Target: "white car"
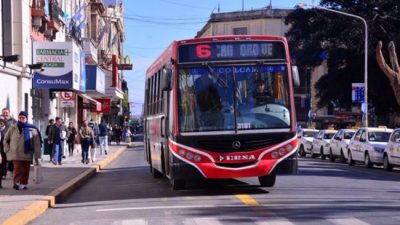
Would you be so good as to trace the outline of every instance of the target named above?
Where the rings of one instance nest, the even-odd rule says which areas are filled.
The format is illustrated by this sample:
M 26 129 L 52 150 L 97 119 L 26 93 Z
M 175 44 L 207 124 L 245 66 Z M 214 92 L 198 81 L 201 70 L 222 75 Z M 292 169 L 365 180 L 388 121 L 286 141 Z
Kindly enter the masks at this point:
M 348 145 L 351 139 L 355 133 L 355 129 L 340 129 L 334 136 L 330 143 L 329 156 L 330 161 L 334 162 L 336 158 L 339 157 L 340 161 L 343 163 L 345 163 L 348 157 L 347 154 Z
M 306 129 L 302 129 L 298 134 L 299 148 L 299 154 L 301 157 L 305 157 L 307 153 L 308 154 L 311 154 L 312 144 L 314 136 L 318 133 L 318 130 L 314 129 L 304 128 Z
M 335 134 L 337 131 L 338 130 L 328 129 L 326 130 L 320 130 L 316 135 L 313 140 L 311 156 L 312 158 L 316 158 L 319 154 L 323 160 L 328 154 L 328 153 L 330 142 L 332 138 Z
M 379 127 L 364 127 L 357 130 L 357 131 L 351 140 L 348 146 L 348 165 L 354 165 L 356 161 L 363 162 L 366 167 L 371 168 L 374 164 L 379 165 L 383 164 L 383 153 L 389 139 L 389 137 L 393 130 L 385 128 Z
M 400 166 L 400 128 L 398 128 L 393 131 L 385 148 L 383 155 L 383 166 L 385 170 L 390 170 L 395 166 Z

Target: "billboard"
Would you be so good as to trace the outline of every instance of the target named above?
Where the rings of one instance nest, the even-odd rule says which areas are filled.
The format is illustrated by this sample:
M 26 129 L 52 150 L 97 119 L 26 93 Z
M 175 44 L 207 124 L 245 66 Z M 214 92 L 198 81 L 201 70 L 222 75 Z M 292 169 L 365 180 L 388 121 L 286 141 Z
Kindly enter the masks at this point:
M 79 48 L 74 42 L 33 42 L 33 63 L 43 63 L 43 71 L 35 71 L 33 74 L 32 87 L 38 89 L 60 89 L 75 90 L 79 91 L 81 89 L 80 85 L 81 81 L 81 57 Z
M 363 103 L 364 101 L 364 97 L 365 87 L 364 83 L 352 83 L 352 102 L 355 103 Z

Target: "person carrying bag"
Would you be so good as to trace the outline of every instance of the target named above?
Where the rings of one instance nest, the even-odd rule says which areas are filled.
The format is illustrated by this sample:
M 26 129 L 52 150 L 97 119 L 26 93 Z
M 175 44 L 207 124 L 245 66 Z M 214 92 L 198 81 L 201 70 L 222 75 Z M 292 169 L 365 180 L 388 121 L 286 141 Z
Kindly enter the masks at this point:
M 79 132 L 81 141 L 82 157 L 82 161 L 80 162 L 87 164 L 89 163 L 89 157 L 88 159 L 89 151 L 89 147 L 93 146 L 95 145 L 94 136 L 93 130 L 89 127 L 87 121 L 83 121 L 83 124 Z

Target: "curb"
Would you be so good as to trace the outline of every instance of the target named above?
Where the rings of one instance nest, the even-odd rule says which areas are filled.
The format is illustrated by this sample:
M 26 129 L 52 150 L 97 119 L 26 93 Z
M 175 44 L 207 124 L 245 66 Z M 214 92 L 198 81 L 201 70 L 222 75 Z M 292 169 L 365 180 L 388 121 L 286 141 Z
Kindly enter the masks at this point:
M 111 154 L 106 158 L 97 163 L 94 167 L 88 169 L 66 183 L 62 185 L 43 197 L 39 200 L 35 201 L 31 204 L 26 207 L 15 214 L 7 218 L 1 225 L 23 225 L 28 223 L 32 221 L 38 217 L 45 212 L 48 208 L 52 207 L 61 199 L 67 196 L 76 189 L 82 185 L 86 182 L 100 170 L 103 169 L 122 154 L 128 147 L 124 146 L 119 149 Z

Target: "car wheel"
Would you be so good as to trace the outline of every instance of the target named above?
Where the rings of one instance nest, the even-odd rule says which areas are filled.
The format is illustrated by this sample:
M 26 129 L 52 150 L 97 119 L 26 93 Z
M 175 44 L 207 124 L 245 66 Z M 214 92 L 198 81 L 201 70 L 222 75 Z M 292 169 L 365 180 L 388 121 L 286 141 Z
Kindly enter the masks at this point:
M 311 153 L 311 158 L 313 158 L 313 159 L 317 157 L 318 156 L 314 153 Z
M 331 162 L 334 162 L 335 160 L 335 156 L 334 156 L 331 148 L 330 149 L 329 161 Z
M 352 155 L 350 149 L 348 152 L 348 165 L 353 166 L 355 163 L 353 159 L 352 160 Z
M 306 155 L 306 151 L 305 153 L 304 147 L 305 146 L 301 145 L 299 150 L 299 154 L 301 157 L 305 157 Z
M 384 161 L 383 166 L 384 170 L 389 171 L 391 171 L 393 169 L 393 165 L 390 164 L 388 156 L 385 154 L 384 157 Z
M 325 160 L 325 158 L 326 158 L 324 154 L 323 148 L 322 146 L 320 151 L 321 159 Z
M 346 158 L 345 157 L 342 149 L 341 148 L 340 155 L 340 161 L 341 163 L 345 163 L 346 162 Z
M 276 175 L 273 171 L 271 174 L 264 176 L 260 176 L 258 177 L 260 185 L 263 187 L 273 187 L 275 183 L 276 179 Z
M 370 168 L 374 167 L 373 166 L 373 162 L 372 164 L 368 151 L 365 155 L 364 159 L 364 163 L 365 167 Z

